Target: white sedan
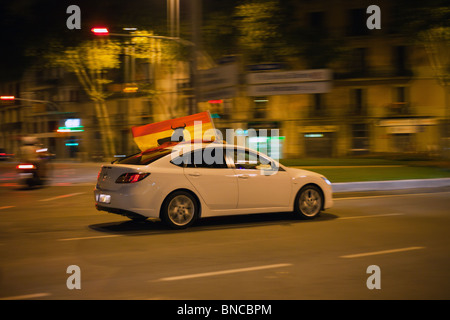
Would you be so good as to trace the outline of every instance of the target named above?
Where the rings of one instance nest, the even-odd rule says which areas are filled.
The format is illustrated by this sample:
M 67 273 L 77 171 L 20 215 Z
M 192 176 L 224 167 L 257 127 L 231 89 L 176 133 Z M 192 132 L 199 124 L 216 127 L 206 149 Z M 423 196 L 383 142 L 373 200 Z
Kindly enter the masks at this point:
M 95 205 L 97 209 L 126 216 L 134 220 L 143 220 L 149 218 L 159 218 L 172 228 L 181 229 L 192 225 L 196 219 L 213 216 L 292 211 L 298 216 L 305 219 L 313 219 L 323 210 L 333 205 L 331 184 L 323 175 L 309 171 L 286 167 L 262 153 L 243 147 L 216 143 L 182 143 L 172 147 L 161 147 L 142 152 L 101 167 L 94 192 L 95 196 Z

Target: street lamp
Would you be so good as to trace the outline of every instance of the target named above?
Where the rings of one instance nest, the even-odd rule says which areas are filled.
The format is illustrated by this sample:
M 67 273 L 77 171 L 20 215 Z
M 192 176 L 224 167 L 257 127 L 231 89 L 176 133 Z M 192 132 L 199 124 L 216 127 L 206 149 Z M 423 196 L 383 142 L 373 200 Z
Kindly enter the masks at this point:
M 17 98 L 14 96 L 8 96 L 4 95 L 6 96 L 0 96 L 0 100 L 7 101 L 15 101 L 15 100 L 19 101 L 23 101 L 39 103 L 43 103 L 51 105 L 55 110 L 58 110 L 58 107 L 54 102 L 45 100 L 27 99 L 23 98 Z

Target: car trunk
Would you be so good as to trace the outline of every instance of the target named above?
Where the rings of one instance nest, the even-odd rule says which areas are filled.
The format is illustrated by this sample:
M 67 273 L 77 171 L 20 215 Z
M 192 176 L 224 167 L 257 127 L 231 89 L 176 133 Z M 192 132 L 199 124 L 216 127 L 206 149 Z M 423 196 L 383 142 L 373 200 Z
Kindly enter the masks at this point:
M 128 165 L 103 165 L 100 170 L 97 181 L 97 188 L 104 190 L 118 190 L 125 184 L 121 183 L 116 183 L 116 180 L 122 175 L 128 173 L 137 173 L 142 172 L 142 166 Z

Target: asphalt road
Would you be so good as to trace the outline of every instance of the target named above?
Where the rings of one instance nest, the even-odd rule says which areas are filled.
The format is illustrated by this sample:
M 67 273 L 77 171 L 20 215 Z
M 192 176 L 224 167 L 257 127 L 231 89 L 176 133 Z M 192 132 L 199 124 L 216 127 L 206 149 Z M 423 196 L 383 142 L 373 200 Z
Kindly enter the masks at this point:
M 160 221 L 133 222 L 125 218 L 96 210 L 93 205 L 93 185 L 72 185 L 41 188 L 30 190 L 13 187 L 0 187 L 0 299 L 263 299 L 287 300 L 296 299 L 450 299 L 449 257 L 450 189 L 423 189 L 383 193 L 339 194 L 334 207 L 312 221 L 297 220 L 285 213 L 202 219 L 192 228 L 182 231 L 167 230 Z M 67 279 L 76 273 L 82 289 L 67 289 Z M 369 282 L 380 284 L 380 288 L 369 289 L 366 282 L 371 275 L 378 278 Z M 79 266 L 79 272 L 66 272 L 71 265 Z M 368 269 L 372 264 L 380 267 L 377 273 Z

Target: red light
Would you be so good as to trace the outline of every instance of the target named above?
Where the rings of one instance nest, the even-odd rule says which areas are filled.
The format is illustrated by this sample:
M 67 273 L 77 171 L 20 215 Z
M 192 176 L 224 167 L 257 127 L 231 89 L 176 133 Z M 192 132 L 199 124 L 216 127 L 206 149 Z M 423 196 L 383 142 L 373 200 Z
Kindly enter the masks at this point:
M 15 96 L 0 96 L 0 99 L 3 100 L 14 100 L 15 98 Z
M 147 177 L 150 173 L 126 173 L 119 176 L 115 182 L 118 183 L 134 183 L 142 180 Z
M 92 32 L 97 35 L 107 35 L 109 34 L 109 30 L 105 27 L 95 27 L 91 29 Z
M 208 102 L 212 104 L 219 104 L 223 102 L 224 101 L 220 99 L 218 100 L 209 100 Z
M 36 169 L 36 167 L 32 164 L 20 164 L 15 168 L 20 169 Z

